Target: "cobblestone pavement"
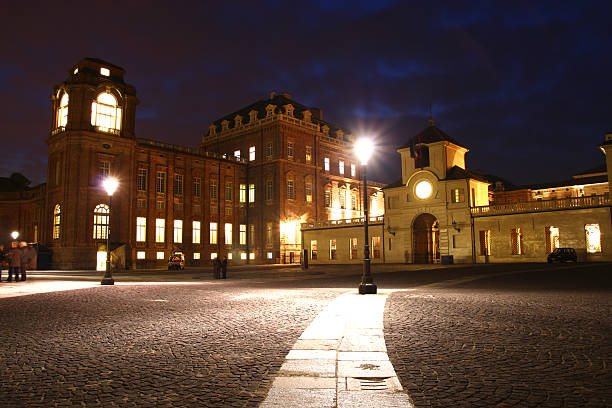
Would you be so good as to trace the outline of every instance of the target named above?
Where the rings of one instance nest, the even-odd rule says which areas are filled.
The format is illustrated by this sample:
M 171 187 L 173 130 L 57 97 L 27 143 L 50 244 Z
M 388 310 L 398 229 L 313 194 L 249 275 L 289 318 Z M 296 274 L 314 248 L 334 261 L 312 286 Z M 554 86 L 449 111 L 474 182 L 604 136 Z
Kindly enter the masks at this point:
M 612 407 L 612 373 L 609 367 L 612 354 L 612 299 L 611 264 L 597 266 L 557 267 L 540 266 L 540 271 L 478 280 L 444 288 L 427 288 L 396 292 L 388 298 L 385 314 L 385 336 L 389 356 L 404 388 L 419 407 Z
M 339 292 L 331 290 L 323 292 L 297 290 L 253 289 L 226 282 L 183 285 L 119 286 L 40 294 L 0 300 L 0 405 L 4 407 L 20 406 L 41 407 L 66 406 L 153 406 L 256 407 L 265 397 L 272 377 L 278 370 L 295 340 L 315 317 Z

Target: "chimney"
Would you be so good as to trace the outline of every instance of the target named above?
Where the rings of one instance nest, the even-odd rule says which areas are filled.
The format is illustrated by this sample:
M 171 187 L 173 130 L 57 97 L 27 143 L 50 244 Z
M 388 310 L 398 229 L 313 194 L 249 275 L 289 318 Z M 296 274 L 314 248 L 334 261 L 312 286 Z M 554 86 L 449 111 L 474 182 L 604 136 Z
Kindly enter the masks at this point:
M 274 99 L 276 95 L 276 91 L 271 91 L 269 94 L 269 99 Z
M 312 117 L 319 120 L 323 120 L 322 108 L 321 110 L 321 108 L 313 107 L 312 107 L 309 109 L 312 113 Z

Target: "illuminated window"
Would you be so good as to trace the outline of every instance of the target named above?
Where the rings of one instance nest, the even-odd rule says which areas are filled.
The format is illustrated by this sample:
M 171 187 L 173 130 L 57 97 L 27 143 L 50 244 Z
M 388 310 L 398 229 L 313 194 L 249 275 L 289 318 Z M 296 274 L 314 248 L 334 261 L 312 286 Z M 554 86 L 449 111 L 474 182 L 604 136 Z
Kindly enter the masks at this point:
M 110 72 L 108 68 L 101 67 L 100 70 L 100 74 L 104 76 L 110 76 Z
M 225 200 L 228 201 L 232 201 L 233 191 L 233 183 L 231 182 L 226 182 L 225 187 Z
M 287 179 L 287 198 L 291 200 L 294 200 L 295 198 L 295 188 L 294 181 L 293 179 L 289 179 L 288 181 Z
M 349 238 L 349 245 L 350 259 L 356 259 L 358 258 L 357 239 L 358 238 Z
M 454 203 L 458 203 L 463 202 L 465 198 L 464 195 L 464 189 L 462 188 L 459 188 L 455 189 L 451 189 L 451 202 Z
M 326 189 L 324 193 L 324 203 L 325 207 L 331 207 L 331 191 L 330 189 Z
M 69 97 L 67 93 L 64 93 L 60 101 L 59 109 L 57 109 L 56 120 L 56 127 L 65 127 L 67 123 L 68 111 L 68 105 Z
M 78 67 L 74 69 L 73 74 L 76 75 L 77 74 L 79 70 Z
M 511 253 L 517 255 L 523 254 L 522 239 L 522 233 L 521 228 L 515 228 L 511 229 Z
M 200 253 L 198 252 L 194 252 L 193 255 L 193 259 L 195 260 L 199 260 L 200 258 Z
M 56 204 L 54 208 L 53 215 L 53 226 L 52 235 L 53 239 L 59 239 L 60 237 L 60 233 L 61 213 L 61 209 L 59 204 Z
M 94 211 L 93 232 L 93 239 L 107 239 L 108 229 L 109 207 L 105 204 L 100 204 L 95 207 Z
M 356 168 L 355 164 L 351 164 L 351 177 L 355 177 L 356 175 Z
M 344 161 L 339 161 L 339 174 L 344 174 Z
M 200 221 L 193 221 L 192 224 L 192 243 L 197 244 L 201 243 L 200 242 L 200 234 L 201 226 Z
M 212 260 L 217 259 L 217 255 L 218 256 L 216 252 L 212 252 L 210 255 L 210 259 Z
M 234 153 L 234 157 L 238 159 L 240 159 L 241 155 L 241 151 L 239 150 L 235 150 Z
M 147 169 L 138 168 L 137 179 L 137 191 L 146 191 L 147 189 Z
M 137 251 L 137 259 L 145 259 L 145 251 Z
M 217 181 L 215 180 L 210 180 L 210 198 L 212 199 L 216 199 L 217 197 Z
M 311 248 L 311 258 L 312 260 L 316 260 L 317 258 L 317 240 L 311 240 L 310 246 Z
M 98 129 L 103 131 L 120 130 L 121 128 L 121 119 L 122 109 L 117 106 L 117 102 L 114 96 L 107 92 L 99 94 L 96 100 L 92 102 L 91 121 L 91 125 L 98 127 Z
M 174 240 L 172 241 L 175 243 L 182 243 L 183 229 L 183 221 L 181 220 L 174 220 L 174 228 L 173 232 L 174 232 L 173 236 Z
M 232 243 L 232 231 L 233 225 L 230 223 L 225 223 L 225 244 L 227 245 L 231 245 Z
M 329 253 L 329 259 L 332 260 L 336 260 L 336 240 L 330 240 L 329 243 L 330 252 Z
M 354 192 L 352 192 L 351 195 L 351 210 L 356 210 L 357 206 L 357 194 Z
M 249 255 L 249 259 L 252 260 L 256 259 L 255 258 L 255 253 L 253 252 L 252 251 Z
M 210 229 L 209 240 L 210 244 L 217 244 L 217 223 L 215 222 L 211 222 L 210 225 Z
M 340 205 L 341 210 L 342 209 L 345 209 L 346 205 L 346 189 L 341 187 L 339 195 Z
M 246 201 L 246 184 L 240 184 L 239 189 L 239 199 L 240 203 L 245 203 Z
M 240 245 L 246 245 L 247 236 L 246 225 L 247 224 L 240 224 L 239 229 L 239 241 Z
M 240 254 L 240 258 L 241 260 L 245 260 L 247 259 L 247 255 L 246 252 L 241 252 Z
M 156 219 L 156 235 L 155 233 L 157 243 L 161 243 L 165 242 L 165 219 Z
M 192 185 L 193 189 L 193 196 L 196 197 L 200 197 L 201 193 L 201 180 L 199 177 L 195 177 L 194 176 Z
M 164 252 L 162 251 L 158 251 L 156 254 L 156 258 L 159 260 L 161 260 L 165 259 Z
M 174 190 L 174 194 L 177 195 L 183 195 L 183 175 L 181 174 L 175 174 Z
M 311 146 L 306 146 L 305 149 L 305 160 L 308 164 L 309 163 L 312 161 L 312 150 Z
M 489 230 L 481 230 L 480 232 L 479 230 L 480 246 L 480 255 L 483 256 L 490 256 L 491 254 L 491 231 Z
M 293 144 L 292 142 L 288 142 L 287 145 L 287 155 L 289 159 L 292 159 L 294 155 L 293 150 Z
M 227 257 L 228 260 L 232 260 L 233 258 L 233 254 L 232 252 L 228 252 Z
M 146 218 L 144 217 L 137 217 L 136 221 L 136 241 L 139 242 L 145 242 L 146 240 Z
M 324 157 L 324 169 L 325 171 L 329 171 L 330 169 L 330 159 L 326 157 L 325 159 Z
M 273 259 L 273 253 L 271 252 L 267 252 L 267 256 L 266 254 L 267 259 Z
M 255 151 L 255 146 L 250 146 L 249 149 L 249 161 L 254 161 L 255 159 L 256 149 Z
M 99 175 L 99 180 L 101 181 L 108 177 L 110 173 L 110 162 L 108 161 L 100 161 L 99 172 L 98 177 Z
M 310 181 L 306 181 L 305 184 L 305 194 L 306 202 L 310 203 L 311 201 L 312 203 L 312 184 Z
M 586 247 L 587 253 L 597 253 L 601 252 L 601 237 L 599 224 L 585 224 L 586 242 Z
M 372 237 L 372 258 L 381 258 L 381 239 L 382 238 L 374 236 L 376 237 Z
M 157 172 L 156 183 L 156 192 L 159 193 L 165 193 L 166 191 L 166 174 L 167 173 L 159 171 L 161 172 Z
M 545 230 L 546 240 L 546 245 L 547 253 L 552 253 L 555 249 L 560 247 L 559 240 L 559 228 L 552 226 L 547 226 Z
M 254 203 L 255 201 L 255 184 L 249 184 L 249 201 L 250 203 Z
M 269 201 L 273 199 L 273 181 L 271 180 L 267 180 L 266 183 L 266 200 Z

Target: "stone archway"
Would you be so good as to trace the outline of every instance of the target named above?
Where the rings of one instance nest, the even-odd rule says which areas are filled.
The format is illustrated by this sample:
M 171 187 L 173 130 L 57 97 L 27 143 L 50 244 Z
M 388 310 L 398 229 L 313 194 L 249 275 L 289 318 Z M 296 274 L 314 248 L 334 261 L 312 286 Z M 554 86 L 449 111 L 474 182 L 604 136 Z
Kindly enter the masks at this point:
M 424 213 L 416 217 L 412 225 L 413 237 L 413 263 L 422 263 L 427 264 L 440 262 L 439 239 L 439 224 L 436 218 L 432 214 Z

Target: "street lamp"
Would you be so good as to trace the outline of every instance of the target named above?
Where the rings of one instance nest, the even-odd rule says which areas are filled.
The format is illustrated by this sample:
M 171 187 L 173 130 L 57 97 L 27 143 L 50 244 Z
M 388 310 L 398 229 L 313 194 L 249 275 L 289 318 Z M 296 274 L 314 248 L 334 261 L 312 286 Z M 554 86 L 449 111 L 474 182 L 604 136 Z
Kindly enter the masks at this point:
M 13 231 L 12 233 L 11 231 L 11 237 L 14 239 L 12 240 L 17 240 L 19 236 L 20 235 L 18 231 Z
M 360 138 L 355 145 L 355 152 L 362 165 L 363 178 L 364 218 L 364 233 L 365 237 L 364 244 L 364 258 L 362 278 L 359 288 L 359 294 L 377 294 L 377 286 L 374 284 L 370 269 L 370 256 L 368 230 L 368 212 L 367 176 L 366 175 L 367 163 L 373 152 L 374 146 L 372 140 L 367 138 Z
M 111 216 L 111 199 L 113 194 L 116 190 L 119 184 L 117 179 L 112 177 L 107 177 L 103 182 L 103 186 L 107 193 L 109 197 L 109 208 L 108 217 L 107 234 L 106 257 L 106 268 L 105 275 L 100 283 L 103 285 L 114 285 L 114 280 L 111 273 L 110 250 L 110 236 Z

